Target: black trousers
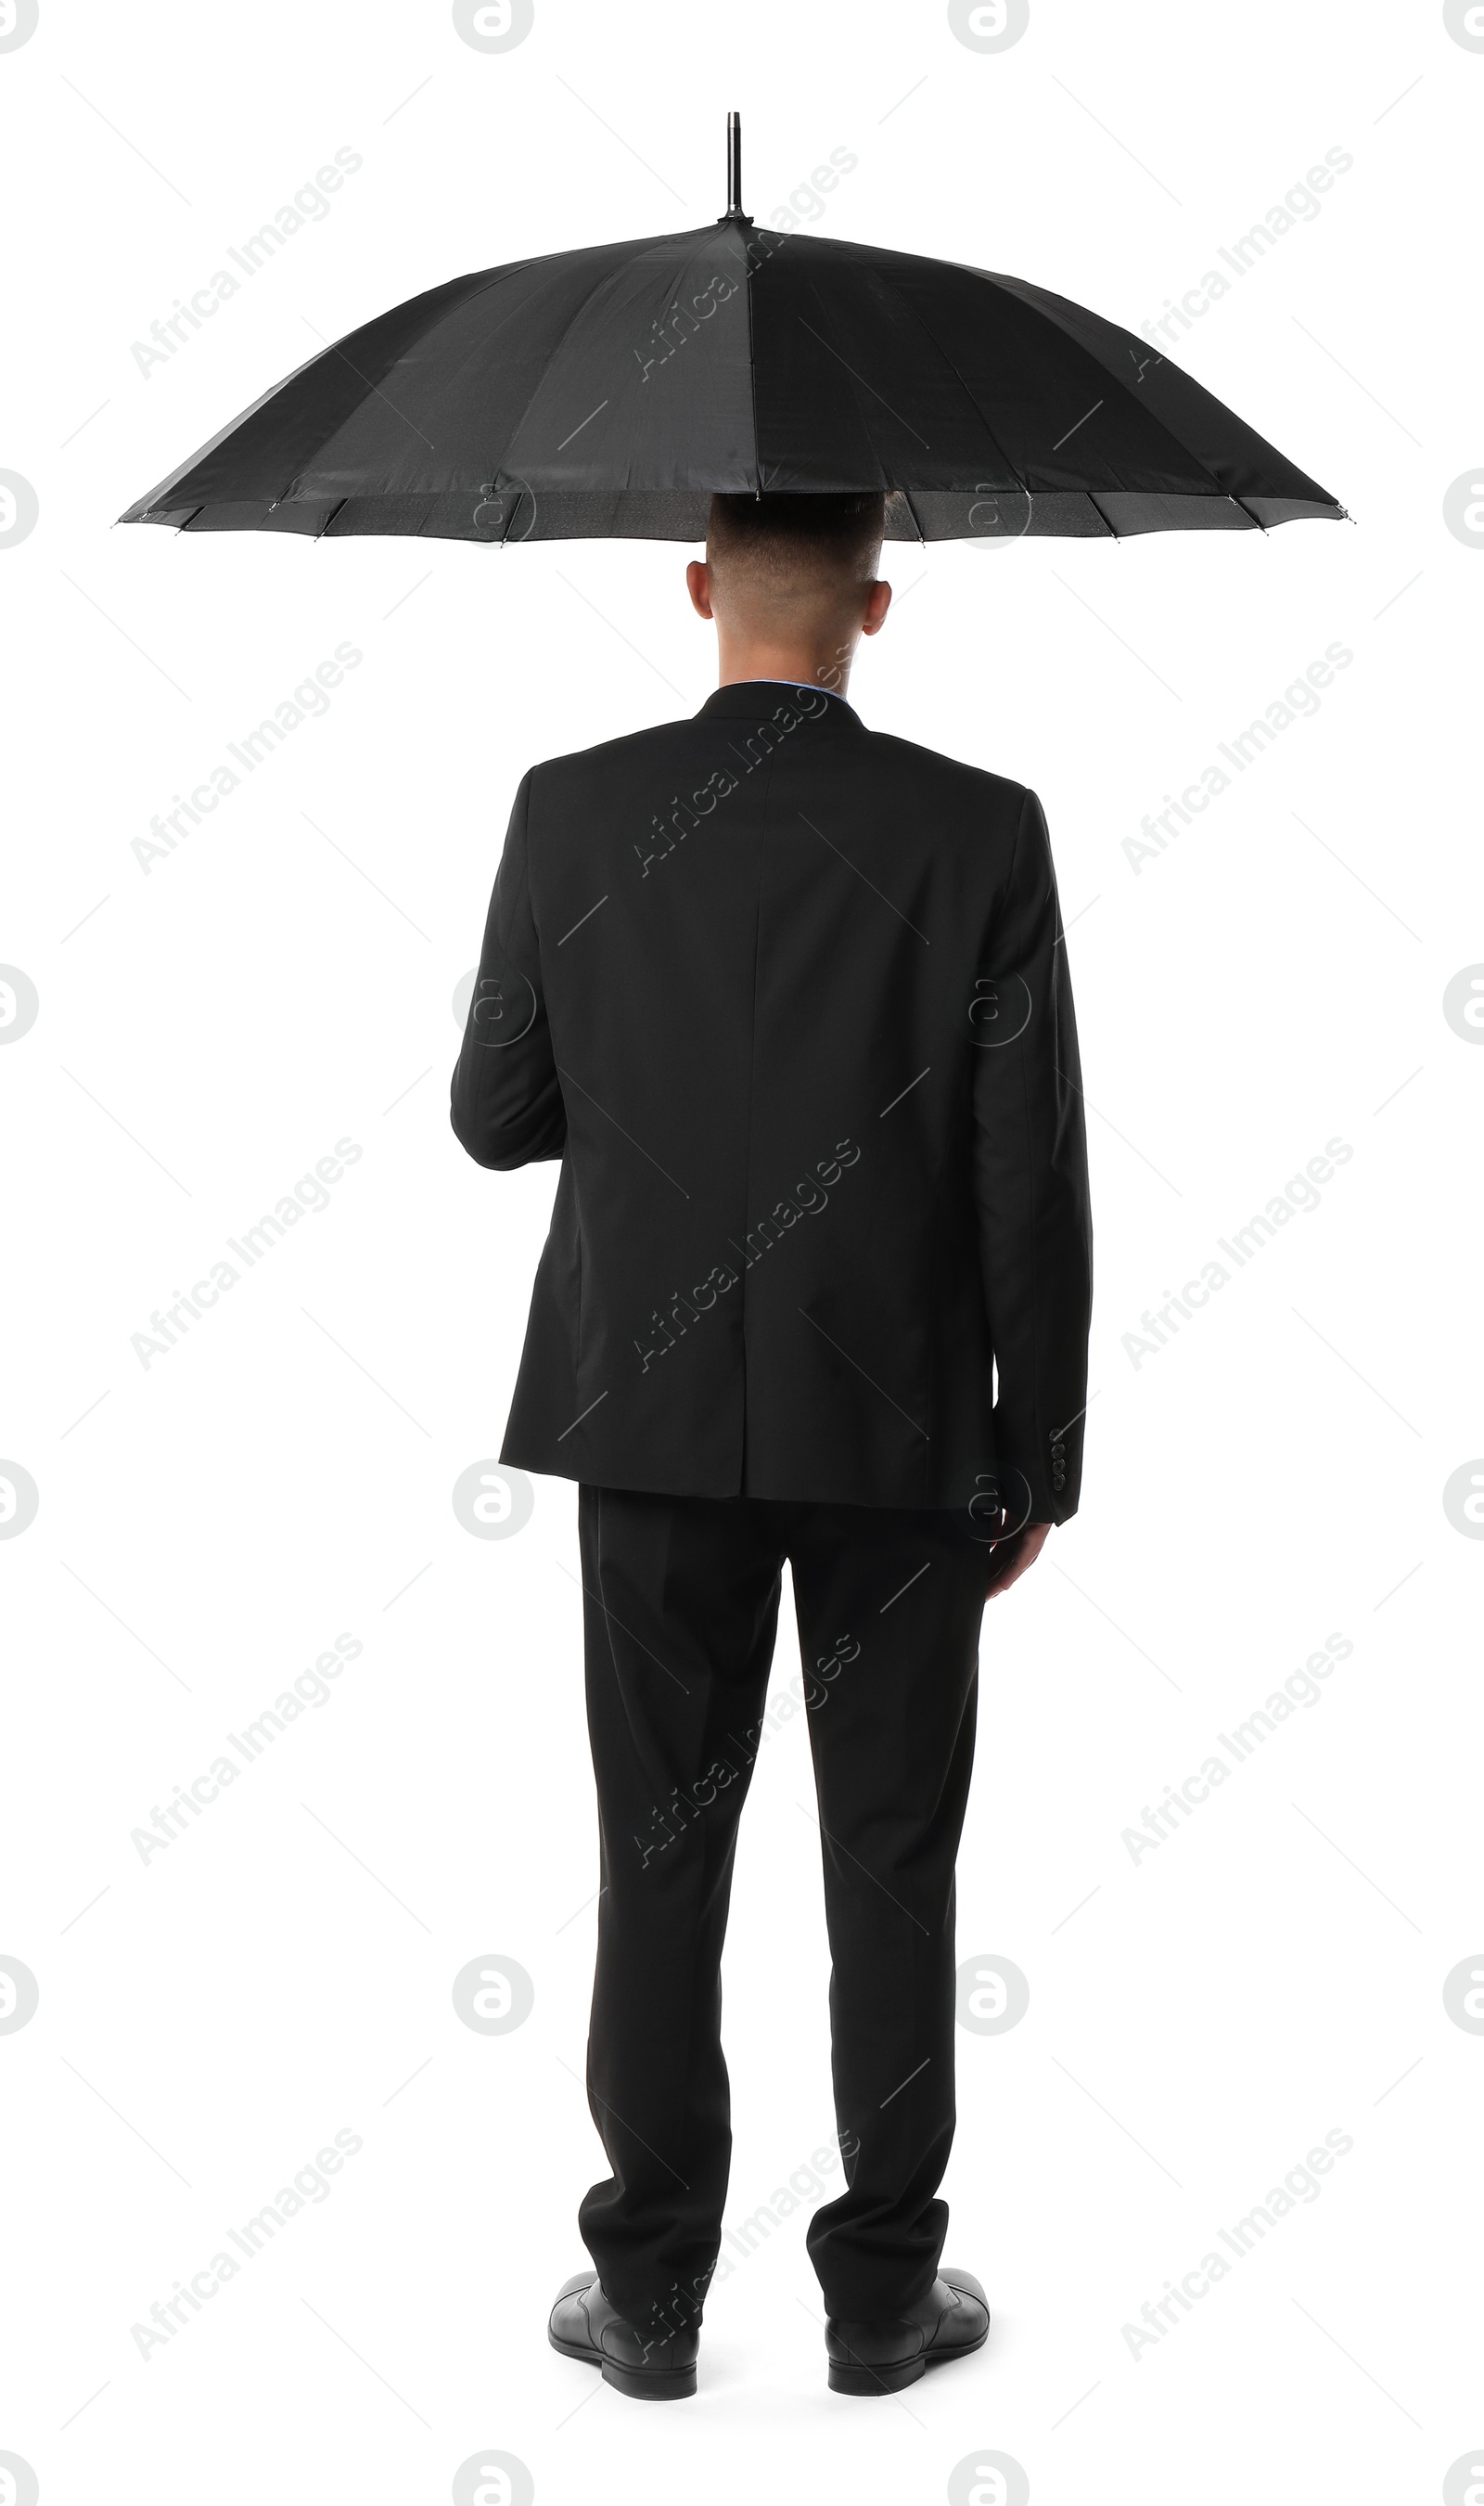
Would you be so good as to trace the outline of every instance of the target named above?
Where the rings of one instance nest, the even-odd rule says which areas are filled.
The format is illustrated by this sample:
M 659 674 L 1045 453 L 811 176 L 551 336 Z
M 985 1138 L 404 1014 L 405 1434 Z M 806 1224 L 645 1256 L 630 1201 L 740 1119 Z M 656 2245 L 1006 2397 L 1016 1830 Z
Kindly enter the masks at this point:
M 579 2226 L 609 2298 L 629 2321 L 658 2337 L 698 2316 L 719 2251 L 730 2154 L 728 2080 L 721 2043 L 721 1964 L 738 1823 L 760 1739 L 785 1558 L 792 1562 L 820 1824 L 829 1940 L 833 2089 L 846 2189 L 814 2213 L 806 2241 L 830 2313 L 857 2319 L 893 2313 L 932 2288 L 946 2233 L 947 2205 L 936 2198 L 954 2133 L 955 1865 L 972 1764 L 979 1630 L 990 1554 L 966 1518 L 945 1513 L 632 1493 L 583 1485 L 580 1496 L 588 1720 L 600 1815 L 602 1888 L 587 2072 L 589 2102 L 612 2170 L 582 2202 Z

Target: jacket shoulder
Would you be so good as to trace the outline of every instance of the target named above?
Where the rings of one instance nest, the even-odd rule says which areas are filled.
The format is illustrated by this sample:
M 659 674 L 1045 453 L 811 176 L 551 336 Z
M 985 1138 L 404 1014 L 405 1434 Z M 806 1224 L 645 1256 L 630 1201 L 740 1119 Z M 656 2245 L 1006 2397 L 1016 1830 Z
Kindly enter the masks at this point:
M 885 771 L 901 772 L 917 780 L 933 782 L 939 791 L 970 807 L 993 809 L 997 815 L 1018 817 L 1030 788 L 1020 782 L 890 734 L 868 733 L 874 763 Z
M 649 726 L 638 731 L 541 761 L 527 770 L 531 779 L 540 778 L 547 787 L 595 773 L 602 775 L 642 765 L 667 747 L 673 746 L 678 735 L 694 727 L 692 717 L 682 717 L 678 721 Z
M 903 738 L 862 726 L 856 755 L 874 780 L 909 785 L 917 796 L 931 791 L 936 806 L 955 821 L 1015 829 L 1029 795 L 1024 783 Z M 560 804 L 564 794 L 619 788 L 630 776 L 665 772 L 678 750 L 694 738 L 700 726 L 696 717 L 685 716 L 542 761 L 528 770 L 526 779 L 534 798 Z

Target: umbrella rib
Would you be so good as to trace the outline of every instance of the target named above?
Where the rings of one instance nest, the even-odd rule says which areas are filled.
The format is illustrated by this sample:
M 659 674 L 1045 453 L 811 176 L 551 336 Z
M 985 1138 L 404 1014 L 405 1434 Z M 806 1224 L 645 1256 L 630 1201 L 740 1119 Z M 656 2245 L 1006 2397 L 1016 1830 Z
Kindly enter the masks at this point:
M 152 494 L 152 503 L 163 492 L 189 479 L 213 452 L 221 448 L 246 421 L 266 408 L 316 368 L 323 367 L 332 356 L 343 353 L 343 340 L 326 342 L 322 340 L 317 352 L 262 395 L 215 437 L 199 448 Z M 455 305 L 443 304 L 427 329 L 416 337 L 421 346 L 451 311 L 460 310 L 513 278 L 556 256 L 529 256 L 520 262 L 502 267 L 485 278 L 466 296 L 460 297 Z M 378 316 L 343 336 L 344 340 L 354 340 L 376 328 Z M 272 501 L 275 505 L 290 499 L 296 480 L 291 478 L 286 487 Z M 344 363 L 373 391 L 379 388 L 362 376 L 349 358 L 345 356 Z M 391 373 L 400 359 L 393 358 L 382 370 L 385 374 Z M 194 509 L 198 512 L 209 510 L 209 501 Z M 426 291 L 430 294 L 444 294 L 444 288 Z M 403 415 L 388 399 L 396 414 Z M 139 518 L 147 520 L 150 517 L 147 512 Z M 305 454 L 306 459 L 318 456 Z
M 1106 364 L 1101 354 L 1089 345 L 1047 304 L 1029 301 L 1013 283 L 996 274 L 978 270 L 968 265 L 952 265 L 1002 289 L 1017 303 L 1050 322 L 1067 341 L 1088 359 L 1097 373 L 1114 385 L 1122 397 L 1138 409 L 1146 423 L 1154 427 L 1176 448 L 1185 461 L 1192 463 L 1208 481 L 1212 494 L 1223 500 L 1239 502 L 1221 483 L 1203 458 L 1151 409 L 1148 401 L 1138 402 L 1132 388 L 1115 367 Z M 1205 389 L 1160 352 L 1159 361 L 1171 363 L 1174 371 L 1198 390 Z M 1224 416 L 1232 418 L 1250 434 L 1256 433 L 1220 403 Z
M 611 263 L 601 272 L 574 309 L 555 343 L 544 358 L 542 370 L 521 412 L 507 434 L 507 449 L 513 444 L 526 422 L 543 384 L 550 374 L 573 330 L 604 287 L 610 284 L 619 275 L 621 265 Z M 518 483 L 524 487 L 527 483 L 522 480 Z
M 796 317 L 800 323 L 845 369 L 873 397 L 906 429 L 925 449 L 932 449 L 931 445 L 867 380 L 855 370 L 837 349 L 800 314 Z
M 997 456 L 1010 478 L 1029 494 L 1016 464 L 1010 460 L 988 416 L 952 357 L 939 341 L 936 333 L 911 302 L 883 273 L 884 283 L 891 287 L 894 299 L 932 345 L 953 376 L 989 438 Z M 847 246 L 853 259 L 857 257 L 851 247 Z
M 325 342 L 324 354 L 338 356 L 369 391 L 383 400 L 392 412 L 416 433 L 431 452 L 436 450 L 435 445 L 406 413 L 399 410 L 389 396 L 346 355 L 343 345 L 338 342 Z M 288 493 L 291 497 L 295 482 L 291 481 Z
M 455 304 L 443 307 L 431 327 L 417 337 L 416 345 L 423 351 L 443 325 L 481 298 L 508 282 L 563 256 L 553 254 L 537 256 L 501 268 L 482 285 Z M 527 308 L 517 304 L 503 316 L 481 344 L 489 349 L 506 328 Z M 590 247 L 594 256 L 614 248 L 606 246 Z M 441 389 L 444 396 L 452 386 L 446 377 Z M 436 413 L 436 399 L 427 412 L 430 415 Z
M 1018 465 L 1011 459 L 975 394 L 961 372 L 956 361 L 939 340 L 936 332 L 913 304 L 894 286 L 893 295 L 949 369 L 985 430 L 1000 461 L 1007 473 L 1028 495 L 1032 493 L 1021 475 Z
M 910 490 L 903 486 L 901 490 L 910 517 L 916 526 L 920 545 L 926 547 L 927 543 L 921 520 L 913 504 Z
M 755 266 L 744 240 L 742 248 L 745 273 L 745 297 L 748 332 L 747 352 L 750 404 L 752 418 L 752 463 L 756 497 L 761 494 L 761 473 L 757 403 L 757 383 L 753 292 Z

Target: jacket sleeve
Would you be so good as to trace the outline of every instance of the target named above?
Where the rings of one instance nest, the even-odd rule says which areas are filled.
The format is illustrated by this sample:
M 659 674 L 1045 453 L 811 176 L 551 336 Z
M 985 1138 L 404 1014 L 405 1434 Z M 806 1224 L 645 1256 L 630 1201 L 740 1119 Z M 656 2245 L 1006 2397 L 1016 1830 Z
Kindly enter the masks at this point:
M 998 1380 L 994 1416 L 1003 1501 L 1012 1520 L 1062 1522 L 1077 1511 L 1080 1484 L 1091 1300 L 1091 1233 L 1083 1105 L 1073 999 L 1046 823 L 1038 795 L 1026 791 L 1005 893 L 990 926 L 970 1017 L 973 1033 L 973 1176 L 982 1273 Z
M 486 921 L 482 949 L 463 1042 L 451 1082 L 450 1109 L 453 1131 L 470 1155 L 484 1166 L 506 1170 L 562 1155 L 566 1138 L 566 1119 L 543 991 L 538 939 L 531 902 L 528 852 L 532 769 L 517 791 Z

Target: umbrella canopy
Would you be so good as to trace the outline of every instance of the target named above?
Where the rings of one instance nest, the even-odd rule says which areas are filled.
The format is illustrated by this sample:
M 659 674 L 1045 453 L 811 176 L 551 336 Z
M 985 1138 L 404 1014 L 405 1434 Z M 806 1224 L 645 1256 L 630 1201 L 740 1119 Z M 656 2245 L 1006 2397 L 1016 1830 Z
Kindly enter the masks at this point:
M 262 529 L 323 536 L 388 533 L 496 542 L 594 536 L 702 540 L 712 492 L 888 492 L 888 538 L 1117 537 L 1173 528 L 1252 529 L 1302 518 L 1345 519 L 1336 500 L 1143 339 L 1030 282 L 948 262 L 757 226 L 740 208 L 740 141 L 732 116 L 728 212 L 699 231 L 560 253 L 456 277 L 374 318 L 278 383 L 120 518 L 194 530 Z

